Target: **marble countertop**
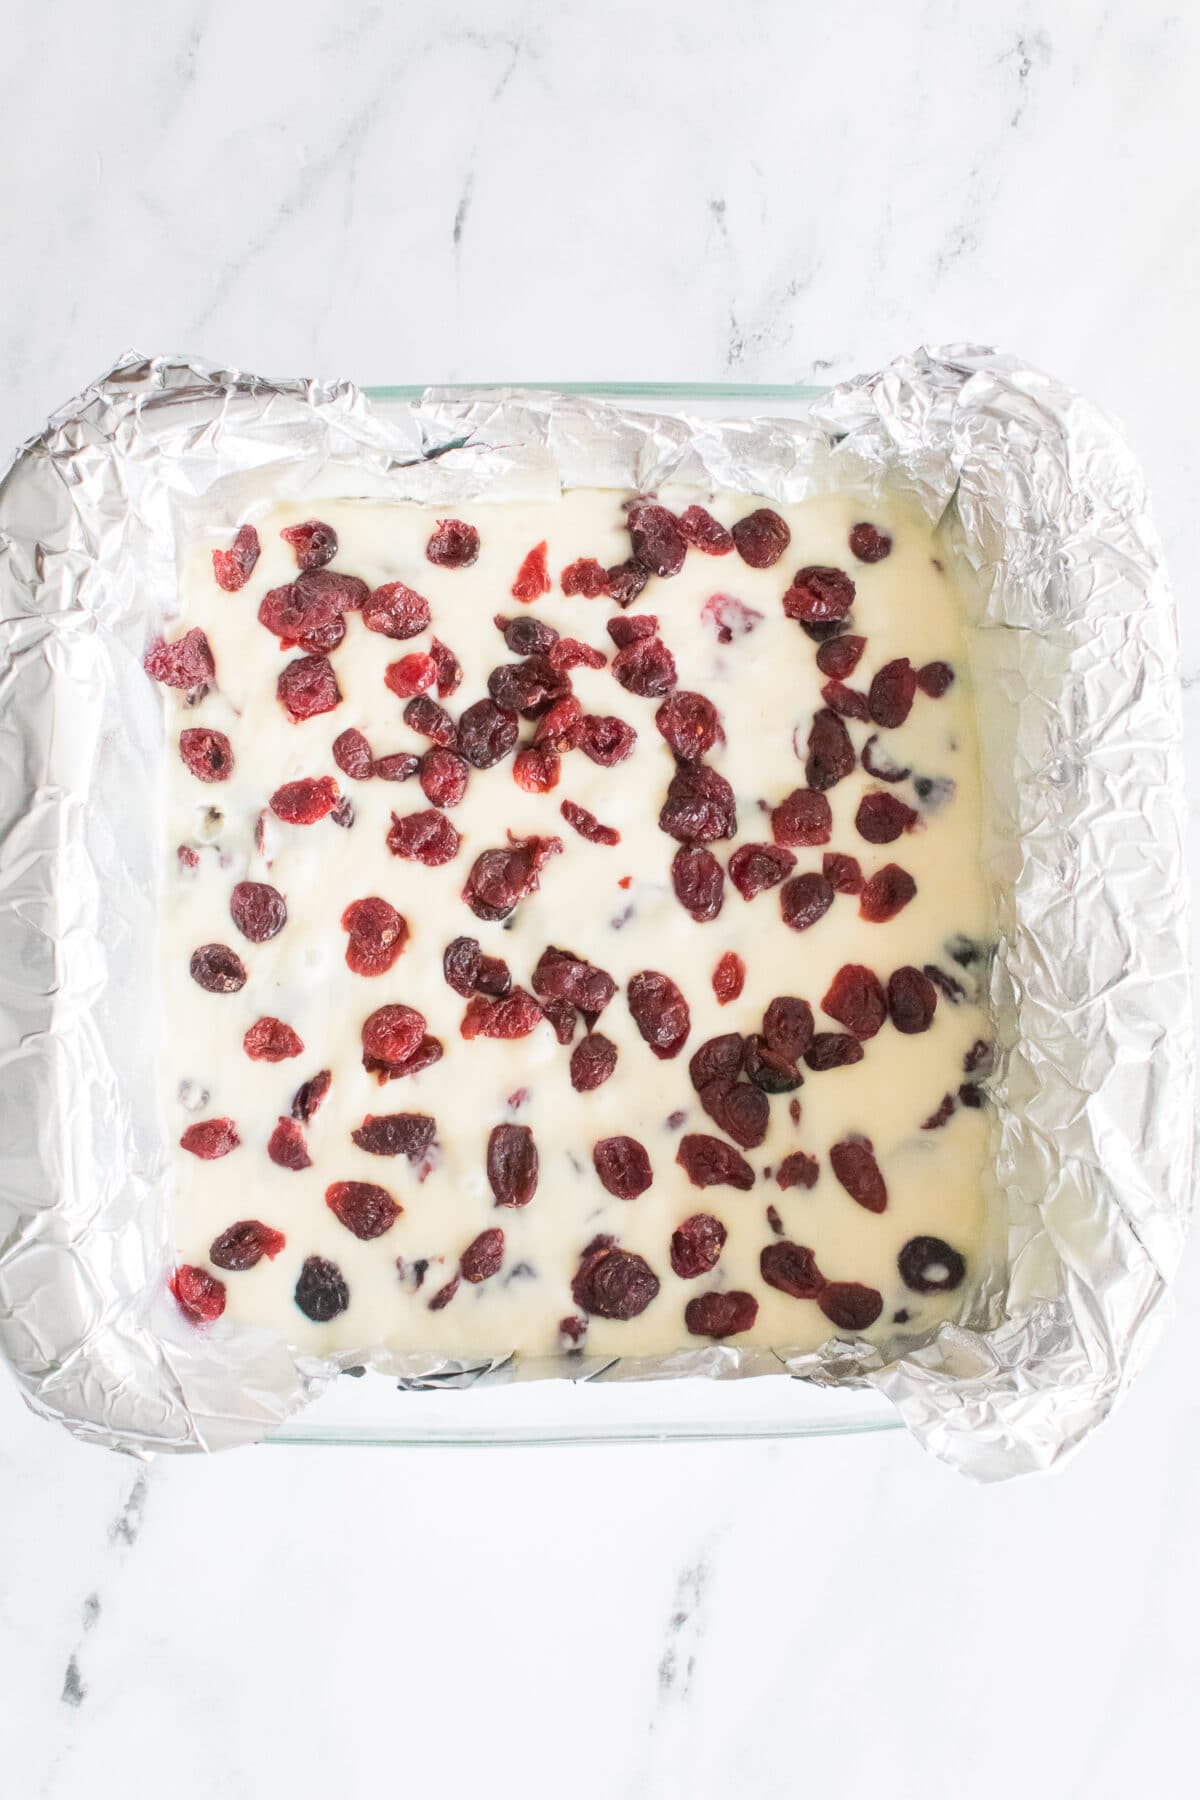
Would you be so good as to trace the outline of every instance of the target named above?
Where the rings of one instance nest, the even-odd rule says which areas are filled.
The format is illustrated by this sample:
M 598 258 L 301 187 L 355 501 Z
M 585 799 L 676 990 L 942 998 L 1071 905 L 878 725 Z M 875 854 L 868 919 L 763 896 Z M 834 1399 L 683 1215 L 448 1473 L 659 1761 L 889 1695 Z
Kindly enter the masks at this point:
M 611 5 L 350 0 L 279 7 L 131 0 L 120 10 L 11 0 L 0 75 L 0 131 L 9 195 L 0 225 L 6 303 L 0 323 L 0 437 L 19 439 L 127 347 L 192 351 L 259 371 L 359 380 L 840 378 L 923 342 L 997 342 L 1061 374 L 1117 415 L 1148 467 L 1180 600 L 1189 743 L 1200 775 L 1200 621 L 1186 603 L 1200 548 L 1193 326 L 1198 287 L 1200 15 L 1153 0 L 941 6 L 760 0 Z M 815 1442 L 478 1451 L 261 1450 L 143 1465 L 81 1447 L 32 1417 L 0 1381 L 0 1759 L 12 1800 L 106 1800 L 168 1775 L 176 1800 L 366 1793 L 380 1783 L 441 1793 L 660 1799 L 836 1793 L 1110 1796 L 1188 1791 L 1198 1603 L 1200 1271 L 1191 1256 L 1170 1337 L 1111 1424 L 1060 1474 L 983 1491 L 947 1473 L 899 1434 Z

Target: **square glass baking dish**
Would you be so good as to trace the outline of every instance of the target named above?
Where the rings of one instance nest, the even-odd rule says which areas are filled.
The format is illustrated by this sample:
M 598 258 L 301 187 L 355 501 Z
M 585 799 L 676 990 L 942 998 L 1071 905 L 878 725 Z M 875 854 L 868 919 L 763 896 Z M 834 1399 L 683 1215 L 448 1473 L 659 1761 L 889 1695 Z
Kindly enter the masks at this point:
M 821 1437 L 899 1428 L 900 1421 L 889 1402 L 870 1388 L 823 1388 L 785 1373 L 734 1379 L 685 1377 L 611 1381 L 506 1380 L 502 1372 L 458 1388 L 434 1381 L 422 1389 L 399 1387 L 393 1378 L 370 1371 L 337 1377 L 314 1403 L 269 1435 L 266 1443 L 287 1445 L 504 1446 L 613 1442 Z M 630 407 L 732 419 L 766 416 L 802 418 L 826 389 L 805 385 L 504 382 L 462 384 L 464 393 L 508 386 L 586 396 Z M 381 415 L 421 398 L 423 386 L 369 386 L 363 391 Z

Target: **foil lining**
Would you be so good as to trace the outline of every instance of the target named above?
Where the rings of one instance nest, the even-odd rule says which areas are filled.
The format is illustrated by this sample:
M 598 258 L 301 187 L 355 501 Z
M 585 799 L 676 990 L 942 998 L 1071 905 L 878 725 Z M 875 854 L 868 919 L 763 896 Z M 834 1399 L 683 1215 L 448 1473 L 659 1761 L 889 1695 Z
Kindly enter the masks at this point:
M 961 1471 L 989 1480 L 1052 1465 L 1103 1419 L 1162 1331 L 1191 1208 L 1194 1118 L 1177 644 L 1173 607 L 1140 471 L 1112 424 L 1067 387 L 996 352 L 960 346 L 915 354 L 824 396 L 803 419 L 717 420 L 621 409 L 572 395 L 438 391 L 382 417 L 352 385 L 268 381 L 179 359 L 127 356 L 18 452 L 0 485 L 0 1343 L 31 1406 L 84 1438 L 136 1452 L 207 1449 L 262 1438 L 348 1363 L 372 1363 L 410 1386 L 441 1387 L 562 1373 L 562 1366 L 499 1359 L 482 1367 L 417 1356 L 298 1358 L 270 1331 L 188 1328 L 165 1292 L 171 1254 L 169 1163 L 153 1068 L 161 1021 L 153 948 L 163 843 L 148 795 L 166 748 L 160 700 L 140 669 L 147 636 L 177 612 L 176 546 L 196 524 L 235 524 L 242 500 L 352 495 L 449 503 L 601 483 L 646 489 L 668 481 L 731 487 L 790 502 L 845 485 L 897 488 L 912 495 L 976 573 L 971 656 L 984 707 L 986 847 L 1000 927 L 990 989 L 1003 1056 L 992 1083 L 998 1189 L 996 1267 L 962 1315 L 921 1349 L 830 1344 L 804 1357 L 714 1345 L 655 1359 L 583 1360 L 581 1380 L 790 1372 L 824 1384 L 870 1384 L 887 1395 L 921 1443 Z

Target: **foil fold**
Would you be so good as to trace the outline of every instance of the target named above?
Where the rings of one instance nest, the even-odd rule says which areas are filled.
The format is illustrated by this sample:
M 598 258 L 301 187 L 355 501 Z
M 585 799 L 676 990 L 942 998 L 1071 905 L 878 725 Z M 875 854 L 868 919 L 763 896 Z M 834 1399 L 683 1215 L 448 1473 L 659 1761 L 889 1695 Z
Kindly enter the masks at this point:
M 153 947 L 163 844 L 146 794 L 166 749 L 160 702 L 140 670 L 146 638 L 177 613 L 176 548 L 196 525 L 236 524 L 243 500 L 358 496 L 440 502 L 532 496 L 583 483 L 649 489 L 666 482 L 728 487 L 790 502 L 849 485 L 906 491 L 943 529 L 974 574 L 971 657 L 982 704 L 987 859 L 1000 925 L 990 993 L 1003 1058 L 992 1080 L 998 1196 L 995 1269 L 954 1322 L 921 1348 L 830 1343 L 811 1356 L 711 1345 L 660 1358 L 581 1359 L 579 1380 L 778 1374 L 879 1388 L 931 1452 L 981 1480 L 1050 1466 L 1103 1420 L 1163 1329 L 1192 1204 L 1194 1084 L 1187 937 L 1178 651 L 1172 601 L 1139 469 L 1115 428 L 1093 406 L 1053 379 L 988 349 L 956 346 L 916 353 L 823 396 L 799 419 L 721 420 L 619 408 L 569 393 L 434 390 L 383 417 L 352 385 L 270 381 L 181 359 L 127 355 L 18 452 L 0 485 L 0 1343 L 31 1406 L 84 1438 L 136 1452 L 208 1449 L 257 1439 L 294 1413 L 343 1367 L 367 1362 L 409 1387 L 462 1386 L 563 1373 L 562 1366 L 505 1358 L 470 1365 L 419 1354 L 299 1358 L 273 1333 L 231 1327 L 195 1333 L 165 1293 L 172 1260 L 168 1158 L 152 1064 L 161 1023 Z

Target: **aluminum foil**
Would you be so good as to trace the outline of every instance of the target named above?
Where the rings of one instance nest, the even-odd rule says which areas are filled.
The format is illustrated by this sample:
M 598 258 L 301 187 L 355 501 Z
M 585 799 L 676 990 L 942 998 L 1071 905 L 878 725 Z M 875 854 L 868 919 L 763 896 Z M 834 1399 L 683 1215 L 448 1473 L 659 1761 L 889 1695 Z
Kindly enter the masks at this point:
M 1063 385 L 990 350 L 955 347 L 919 353 L 830 393 L 801 420 L 722 421 L 617 409 L 588 399 L 513 391 L 437 392 L 381 417 L 353 386 L 271 381 L 175 359 L 128 355 L 19 451 L 0 486 L 0 1342 L 32 1407 L 83 1437 L 137 1452 L 214 1448 L 259 1438 L 306 1403 L 339 1366 L 296 1356 L 270 1331 L 189 1329 L 164 1293 L 172 1258 L 168 1154 L 153 1065 L 162 1023 L 153 944 L 163 844 L 149 794 L 166 748 L 160 700 L 140 670 L 146 637 L 177 610 L 177 545 L 198 524 L 236 523 L 242 499 L 360 495 L 441 502 L 554 492 L 560 485 L 702 483 L 793 501 L 848 484 L 906 490 L 947 532 L 976 576 L 971 656 L 984 705 L 986 849 L 1000 924 L 991 995 L 1004 1056 L 996 1078 L 997 1267 L 955 1322 L 917 1353 L 835 1343 L 802 1358 L 712 1345 L 665 1358 L 583 1363 L 583 1379 L 750 1374 L 783 1367 L 818 1382 L 876 1386 L 935 1455 L 984 1480 L 1049 1466 L 1107 1414 L 1162 1330 L 1191 1207 L 1194 1118 L 1177 648 L 1173 608 L 1140 472 L 1111 423 Z M 503 1359 L 482 1368 L 417 1356 L 376 1360 L 409 1384 L 441 1386 L 563 1371 Z

